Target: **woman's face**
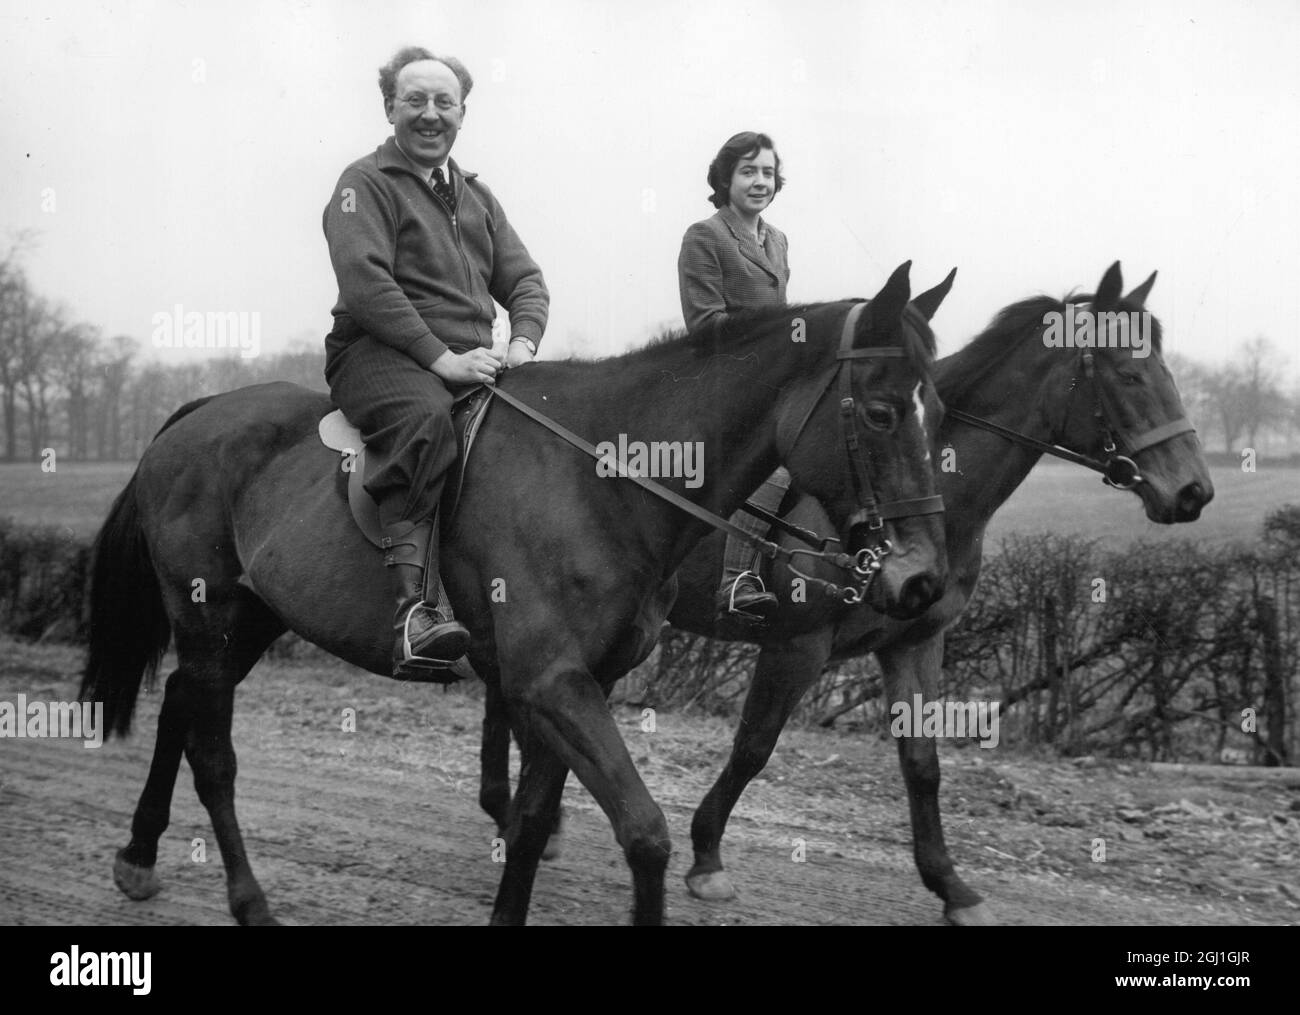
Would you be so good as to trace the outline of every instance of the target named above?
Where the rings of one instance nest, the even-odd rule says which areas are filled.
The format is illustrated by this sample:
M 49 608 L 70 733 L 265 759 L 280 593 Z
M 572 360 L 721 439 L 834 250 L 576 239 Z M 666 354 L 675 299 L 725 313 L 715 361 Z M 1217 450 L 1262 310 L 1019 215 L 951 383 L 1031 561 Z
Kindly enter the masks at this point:
M 729 191 L 730 204 L 739 213 L 747 217 L 757 215 L 770 204 L 775 194 L 776 178 L 776 160 L 774 151 L 769 148 L 760 148 L 752 157 L 742 158 L 734 169 Z

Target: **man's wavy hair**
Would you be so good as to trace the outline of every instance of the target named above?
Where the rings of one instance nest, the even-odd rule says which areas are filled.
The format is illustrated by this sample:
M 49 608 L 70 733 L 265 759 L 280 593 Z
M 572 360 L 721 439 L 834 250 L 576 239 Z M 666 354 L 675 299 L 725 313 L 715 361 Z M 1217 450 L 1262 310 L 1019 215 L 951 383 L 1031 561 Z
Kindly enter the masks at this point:
M 730 184 L 736 167 L 741 159 L 754 157 L 764 148 L 772 150 L 775 158 L 775 185 L 774 194 L 782 191 L 785 181 L 781 173 L 781 159 L 770 136 L 763 133 L 745 131 L 732 136 L 722 147 L 708 168 L 707 181 L 713 190 L 708 199 L 715 208 L 721 209 L 729 203 Z
M 473 80 L 467 68 L 457 58 L 436 55 L 422 47 L 411 46 L 400 49 L 388 63 L 379 69 L 379 83 L 386 110 L 388 106 L 396 97 L 396 82 L 400 70 L 410 63 L 422 60 L 434 60 L 447 66 L 456 77 L 460 85 L 462 106 L 473 87 Z

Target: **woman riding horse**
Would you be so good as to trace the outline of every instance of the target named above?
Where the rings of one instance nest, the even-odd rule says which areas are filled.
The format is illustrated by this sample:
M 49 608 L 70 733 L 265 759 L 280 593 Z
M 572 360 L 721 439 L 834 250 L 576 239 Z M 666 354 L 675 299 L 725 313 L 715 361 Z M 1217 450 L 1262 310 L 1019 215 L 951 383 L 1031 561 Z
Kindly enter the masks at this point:
M 708 168 L 707 179 L 712 191 L 708 199 L 718 210 L 712 217 L 691 225 L 683 237 L 678 265 L 680 297 L 688 331 L 725 322 L 739 311 L 784 305 L 789 274 L 786 236 L 760 216 L 784 185 L 779 156 L 769 135 L 748 131 L 736 134 L 723 145 Z M 719 618 L 730 616 L 760 623 L 776 610 L 779 602 L 763 587 L 756 551 L 735 537 L 728 539 L 722 583 L 716 596 Z M 750 500 L 760 507 L 775 513 L 790 485 L 790 474 L 780 467 Z M 767 524 L 740 510 L 730 521 L 755 536 L 766 536 Z

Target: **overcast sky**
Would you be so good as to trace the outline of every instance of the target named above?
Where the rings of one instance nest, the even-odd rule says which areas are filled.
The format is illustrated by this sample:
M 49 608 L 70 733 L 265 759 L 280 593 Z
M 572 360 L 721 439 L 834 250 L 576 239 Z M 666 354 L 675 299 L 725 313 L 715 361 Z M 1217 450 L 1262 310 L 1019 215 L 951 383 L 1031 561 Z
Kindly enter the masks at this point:
M 654 3 L 520 2 L 403 3 L 282 0 L 181 3 L 0 2 L 1 242 L 25 227 L 40 232 L 28 269 L 38 291 L 66 302 L 75 316 L 148 343 L 153 313 L 173 308 L 260 312 L 264 352 L 327 333 L 336 290 L 320 219 L 341 170 L 390 135 L 376 84 L 377 67 L 404 43 L 460 56 L 477 79 L 453 156 L 492 187 L 547 278 L 553 305 L 543 355 L 608 354 L 634 347 L 663 325 L 681 326 L 675 263 L 684 228 L 711 213 L 704 172 L 721 142 L 743 128 L 773 134 L 789 181 L 766 215 L 789 235 L 792 302 L 872 295 L 897 263 L 912 258 L 914 292 L 960 267 L 956 288 L 935 322 L 943 352 L 960 347 L 1003 305 L 1034 293 L 1094 288 L 1109 262 L 1121 259 L 1129 286 L 1160 269 L 1149 307 L 1162 319 L 1170 349 L 1215 363 L 1237 342 L 1262 332 L 1289 355 L 1288 376 L 1300 377 L 1300 4 L 1276 2 L 870 3 L 831 0 Z

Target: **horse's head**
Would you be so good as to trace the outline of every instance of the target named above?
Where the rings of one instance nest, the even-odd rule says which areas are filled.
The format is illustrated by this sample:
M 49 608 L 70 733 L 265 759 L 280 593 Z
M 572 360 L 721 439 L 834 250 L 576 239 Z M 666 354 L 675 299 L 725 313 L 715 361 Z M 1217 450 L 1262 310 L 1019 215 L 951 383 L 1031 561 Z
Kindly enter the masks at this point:
M 1095 295 L 1067 303 L 1062 339 L 1068 342 L 1069 319 L 1073 317 L 1076 352 L 1071 358 L 1073 374 L 1062 435 L 1065 445 L 1106 463 L 1106 482 L 1121 489 L 1132 489 L 1142 499 L 1148 518 L 1160 524 L 1194 521 L 1213 496 L 1213 486 L 1198 438 L 1186 417 L 1175 383 L 1162 355 L 1162 331 L 1159 323 L 1144 306 L 1157 274 L 1124 297 L 1120 265 L 1118 261 L 1106 271 Z M 1079 340 L 1091 324 L 1095 348 L 1084 347 Z
M 886 613 L 901 618 L 917 616 L 942 596 L 948 572 L 941 501 L 937 496 L 930 450 L 931 434 L 937 430 L 942 410 L 930 378 L 935 344 L 926 320 L 942 300 L 953 278 L 918 299 L 919 308 L 910 307 L 909 261 L 898 268 L 870 302 L 828 304 L 809 309 L 808 338 L 825 348 L 822 370 L 784 389 L 778 413 L 778 447 L 797 487 L 818 499 L 841 534 L 841 544 L 875 575 Z

